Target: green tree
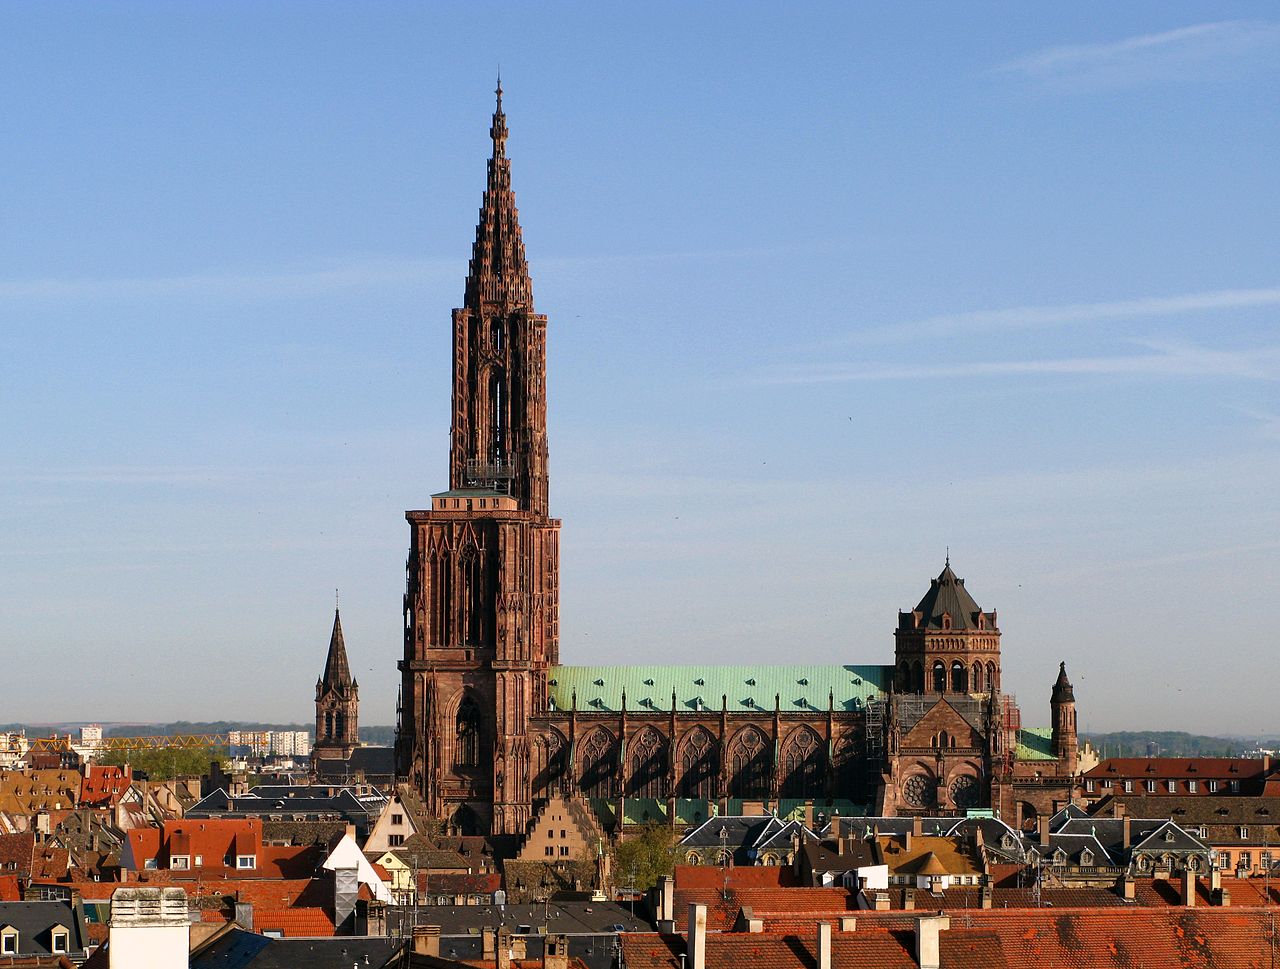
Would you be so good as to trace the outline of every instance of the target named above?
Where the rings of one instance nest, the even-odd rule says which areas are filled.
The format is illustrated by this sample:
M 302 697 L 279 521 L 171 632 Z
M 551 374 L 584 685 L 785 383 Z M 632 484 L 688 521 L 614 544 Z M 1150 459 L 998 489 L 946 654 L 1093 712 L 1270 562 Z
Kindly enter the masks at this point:
M 678 855 L 675 835 L 668 828 L 658 823 L 649 823 L 638 833 L 617 845 L 614 849 L 613 883 L 644 891 L 656 886 L 661 877 L 672 874 Z
M 229 754 L 225 748 L 213 746 L 186 748 L 151 748 L 115 749 L 106 751 L 95 761 L 100 764 L 120 766 L 128 763 L 135 772 L 142 771 L 152 780 L 169 780 L 179 777 L 203 776 L 208 773 L 211 762 L 225 760 Z

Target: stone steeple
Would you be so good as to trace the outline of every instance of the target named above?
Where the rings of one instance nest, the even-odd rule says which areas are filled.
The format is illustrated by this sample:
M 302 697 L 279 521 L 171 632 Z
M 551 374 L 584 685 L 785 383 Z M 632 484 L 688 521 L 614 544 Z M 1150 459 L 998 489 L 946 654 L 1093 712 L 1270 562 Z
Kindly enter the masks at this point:
M 1065 670 L 1065 662 L 1062 662 L 1051 693 L 1052 746 L 1055 754 L 1062 763 L 1069 774 L 1074 775 L 1078 759 L 1078 742 L 1074 690 Z
M 501 492 L 516 499 L 518 509 L 546 517 L 549 512 L 547 470 L 546 393 L 546 317 L 534 313 L 532 287 L 511 180 L 510 160 L 506 156 L 507 127 L 500 82 L 491 127 L 492 152 L 466 281 L 463 306 L 453 312 L 453 353 L 454 359 L 450 470 L 450 490 L 476 489 Z
M 358 744 L 358 685 L 350 672 L 339 612 L 335 606 L 335 617 L 323 674 L 316 682 L 316 740 L 313 755 L 317 759 L 347 758 Z

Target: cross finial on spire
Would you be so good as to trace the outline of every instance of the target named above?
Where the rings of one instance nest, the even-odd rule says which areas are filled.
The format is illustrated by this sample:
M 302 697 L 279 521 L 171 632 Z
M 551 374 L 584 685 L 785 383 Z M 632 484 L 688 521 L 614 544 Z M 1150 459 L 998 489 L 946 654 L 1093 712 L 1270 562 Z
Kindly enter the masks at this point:
M 491 135 L 494 145 L 494 151 L 493 155 L 495 159 L 503 157 L 505 152 L 505 143 L 507 132 L 505 117 L 502 106 L 502 96 L 503 92 L 499 71 L 496 92 L 496 103 L 491 130 Z
M 946 546 L 945 565 L 949 567 L 949 546 Z
M 337 611 L 339 607 L 339 589 L 335 587 L 335 611 Z
M 497 73 L 497 86 L 495 91 L 497 99 L 497 110 L 501 112 L 501 100 L 503 91 L 501 81 L 500 64 Z

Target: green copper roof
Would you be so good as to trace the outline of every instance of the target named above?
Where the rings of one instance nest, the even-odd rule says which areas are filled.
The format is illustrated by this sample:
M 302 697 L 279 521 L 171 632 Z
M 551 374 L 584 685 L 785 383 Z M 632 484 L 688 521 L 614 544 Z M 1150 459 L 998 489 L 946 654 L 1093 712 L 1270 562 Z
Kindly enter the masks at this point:
M 868 700 L 883 698 L 893 668 L 880 666 L 557 666 L 550 669 L 549 691 L 557 709 L 570 710 L 575 693 L 578 712 L 618 712 L 625 692 L 628 712 L 670 712 L 674 690 L 677 711 L 704 709 L 715 713 L 721 709 L 722 697 L 727 697 L 727 709 L 732 712 L 773 712 L 777 695 L 783 713 L 826 711 L 831 696 L 836 711 L 861 710 Z
M 1052 728 L 1026 728 L 1019 731 L 1015 756 L 1017 760 L 1028 761 L 1044 761 L 1057 760 L 1052 745 Z

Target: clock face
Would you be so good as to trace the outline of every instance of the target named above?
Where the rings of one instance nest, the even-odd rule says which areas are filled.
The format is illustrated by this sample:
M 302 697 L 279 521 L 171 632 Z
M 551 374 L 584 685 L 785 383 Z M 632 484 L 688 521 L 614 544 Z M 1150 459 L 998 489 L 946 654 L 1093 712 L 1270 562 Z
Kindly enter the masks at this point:
M 936 804 L 937 796 L 937 785 L 936 781 L 924 774 L 915 774 L 905 781 L 902 788 L 904 800 L 911 806 L 920 807 L 929 807 Z
M 977 778 L 971 775 L 960 775 L 953 780 L 949 789 L 952 801 L 956 808 L 969 808 L 977 806 L 979 790 Z

